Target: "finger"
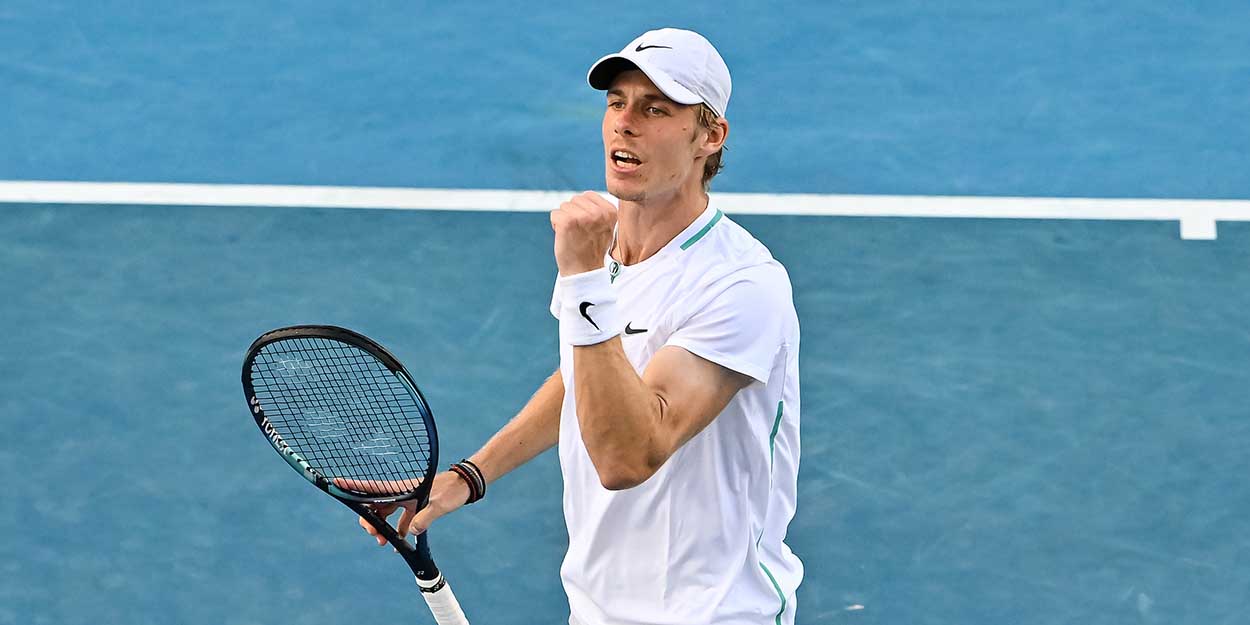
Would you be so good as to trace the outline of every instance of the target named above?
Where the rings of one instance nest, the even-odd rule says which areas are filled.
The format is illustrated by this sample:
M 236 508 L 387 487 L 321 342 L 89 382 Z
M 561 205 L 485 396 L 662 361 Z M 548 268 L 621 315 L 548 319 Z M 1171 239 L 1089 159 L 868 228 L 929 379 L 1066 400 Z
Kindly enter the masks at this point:
M 396 526 L 397 531 L 401 538 L 406 538 L 409 532 L 411 523 L 416 515 L 415 510 L 409 507 L 405 507 Z
M 358 517 L 358 523 L 366 532 L 376 540 L 379 546 L 382 546 L 386 544 L 386 540 L 376 528 L 363 517 Z
M 587 215 L 585 214 L 593 215 L 599 212 L 598 208 L 584 193 L 573 197 L 568 203 L 576 211 L 580 214 Z
M 617 213 L 618 207 L 598 193 L 593 191 L 587 191 L 578 196 L 577 200 L 587 207 L 593 207 L 596 213 L 607 212 L 613 214 Z
M 340 489 L 369 494 L 395 495 L 412 492 L 418 488 L 421 482 L 421 478 L 411 478 L 399 480 L 370 480 L 347 478 L 334 478 L 332 483 Z
M 371 536 L 378 541 L 380 545 L 384 543 L 385 539 L 377 529 L 370 523 L 362 517 L 359 519 L 359 523 L 364 530 Z
M 597 195 L 578 197 L 580 205 L 579 210 L 582 216 L 580 223 L 585 230 L 598 232 L 613 226 L 618 219 L 616 207 L 605 201 Z
M 360 492 L 372 493 L 378 490 L 379 482 L 374 480 L 366 480 L 346 478 L 333 478 L 334 485 L 342 489 Z
M 367 507 L 373 511 L 377 515 L 385 521 L 394 511 L 400 507 L 398 504 L 391 503 L 389 504 L 367 504 Z
M 419 535 L 427 531 L 432 523 L 439 515 L 431 508 L 427 507 L 419 513 L 415 514 L 410 524 L 409 529 L 413 536 Z
M 614 210 L 617 208 L 605 199 L 599 193 L 592 191 L 586 191 L 579 195 L 576 199 L 585 205 L 598 207 L 597 208 Z
M 554 213 L 554 217 L 558 220 L 556 225 L 576 225 L 579 221 L 580 217 L 584 211 L 576 202 L 575 198 L 561 204 L 561 205 Z
M 358 522 L 362 528 L 376 540 L 379 546 L 384 546 L 387 542 L 385 536 L 370 522 L 364 516 L 358 516 Z M 394 504 L 377 504 L 370 506 L 384 521 L 398 506 Z

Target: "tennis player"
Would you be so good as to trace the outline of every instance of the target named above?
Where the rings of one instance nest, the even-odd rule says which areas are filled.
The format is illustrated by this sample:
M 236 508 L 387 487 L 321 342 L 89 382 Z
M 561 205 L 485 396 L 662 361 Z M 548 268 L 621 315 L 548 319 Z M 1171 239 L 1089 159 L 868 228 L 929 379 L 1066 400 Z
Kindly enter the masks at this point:
M 569 546 L 561 571 L 574 625 L 755 625 L 793 623 L 803 566 L 783 541 L 795 511 L 799 444 L 799 329 L 787 272 L 760 242 L 709 202 L 708 184 L 718 171 L 729 128 L 725 115 L 731 89 L 730 73 L 717 50 L 701 34 L 663 28 L 646 33 L 590 67 L 588 82 L 607 94 L 602 133 L 607 191 L 619 201 L 619 207 L 592 192 L 575 196 L 550 213 L 558 271 L 550 312 L 559 320 L 560 370 L 544 383 L 525 407 L 476 454 L 436 478 L 429 506 L 417 514 L 407 508 L 397 524 L 401 532 L 423 532 L 435 518 L 484 496 L 486 485 L 558 443 Z

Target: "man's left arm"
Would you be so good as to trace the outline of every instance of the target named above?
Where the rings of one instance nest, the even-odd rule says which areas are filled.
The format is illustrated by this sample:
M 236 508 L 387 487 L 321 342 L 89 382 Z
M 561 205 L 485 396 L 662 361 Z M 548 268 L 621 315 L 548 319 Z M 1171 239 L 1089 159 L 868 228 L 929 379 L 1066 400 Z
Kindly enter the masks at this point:
M 645 482 L 683 445 L 712 422 L 738 391 L 752 382 L 751 378 L 672 345 L 663 347 L 653 356 L 641 378 L 636 372 L 623 351 L 620 336 L 601 343 L 573 348 L 577 416 L 585 446 L 605 488 L 613 490 L 631 488 Z
M 748 328 L 755 328 L 753 353 L 774 354 L 771 338 L 777 333 L 760 329 L 775 326 L 775 319 L 760 305 L 754 289 L 734 289 L 733 296 L 721 297 L 701 321 L 684 327 L 687 337 L 675 336 L 653 356 L 640 377 L 624 353 L 619 336 L 601 342 L 574 346 L 574 400 L 583 442 L 605 488 L 616 490 L 638 486 L 656 472 L 679 448 L 711 423 L 738 391 L 756 379 L 766 383 L 769 371 L 751 362 L 723 360 L 726 354 L 707 345 L 718 343 L 716 337 L 743 336 Z M 587 192 L 570 199 L 549 215 L 555 235 L 554 253 L 561 276 L 573 276 L 602 269 L 604 254 L 611 244 L 618 209 L 595 193 Z M 590 303 L 583 300 L 580 315 L 590 320 L 586 312 Z M 733 367 L 723 366 L 707 358 L 714 358 Z

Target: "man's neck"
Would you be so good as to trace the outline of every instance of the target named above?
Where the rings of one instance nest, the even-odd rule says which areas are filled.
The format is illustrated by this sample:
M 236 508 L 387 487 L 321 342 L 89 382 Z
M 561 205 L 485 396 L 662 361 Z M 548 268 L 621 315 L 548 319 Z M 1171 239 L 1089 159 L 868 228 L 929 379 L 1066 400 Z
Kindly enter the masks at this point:
M 611 254 L 613 258 L 626 265 L 632 265 L 650 258 L 690 225 L 706 209 L 709 199 L 701 184 L 696 188 L 684 189 L 670 196 L 635 202 L 621 200 L 619 206 L 616 242 Z

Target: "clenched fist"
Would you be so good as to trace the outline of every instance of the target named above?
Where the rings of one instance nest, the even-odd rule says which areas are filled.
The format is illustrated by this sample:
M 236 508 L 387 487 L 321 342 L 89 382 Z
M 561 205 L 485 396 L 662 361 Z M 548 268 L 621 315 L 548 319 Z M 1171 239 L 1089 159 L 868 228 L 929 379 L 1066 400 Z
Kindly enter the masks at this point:
M 617 207 L 595 192 L 584 192 L 572 198 L 550 213 L 550 220 L 555 234 L 554 251 L 560 276 L 569 276 L 599 269 L 604 266 L 604 257 L 612 243 L 613 232 L 617 221 Z

